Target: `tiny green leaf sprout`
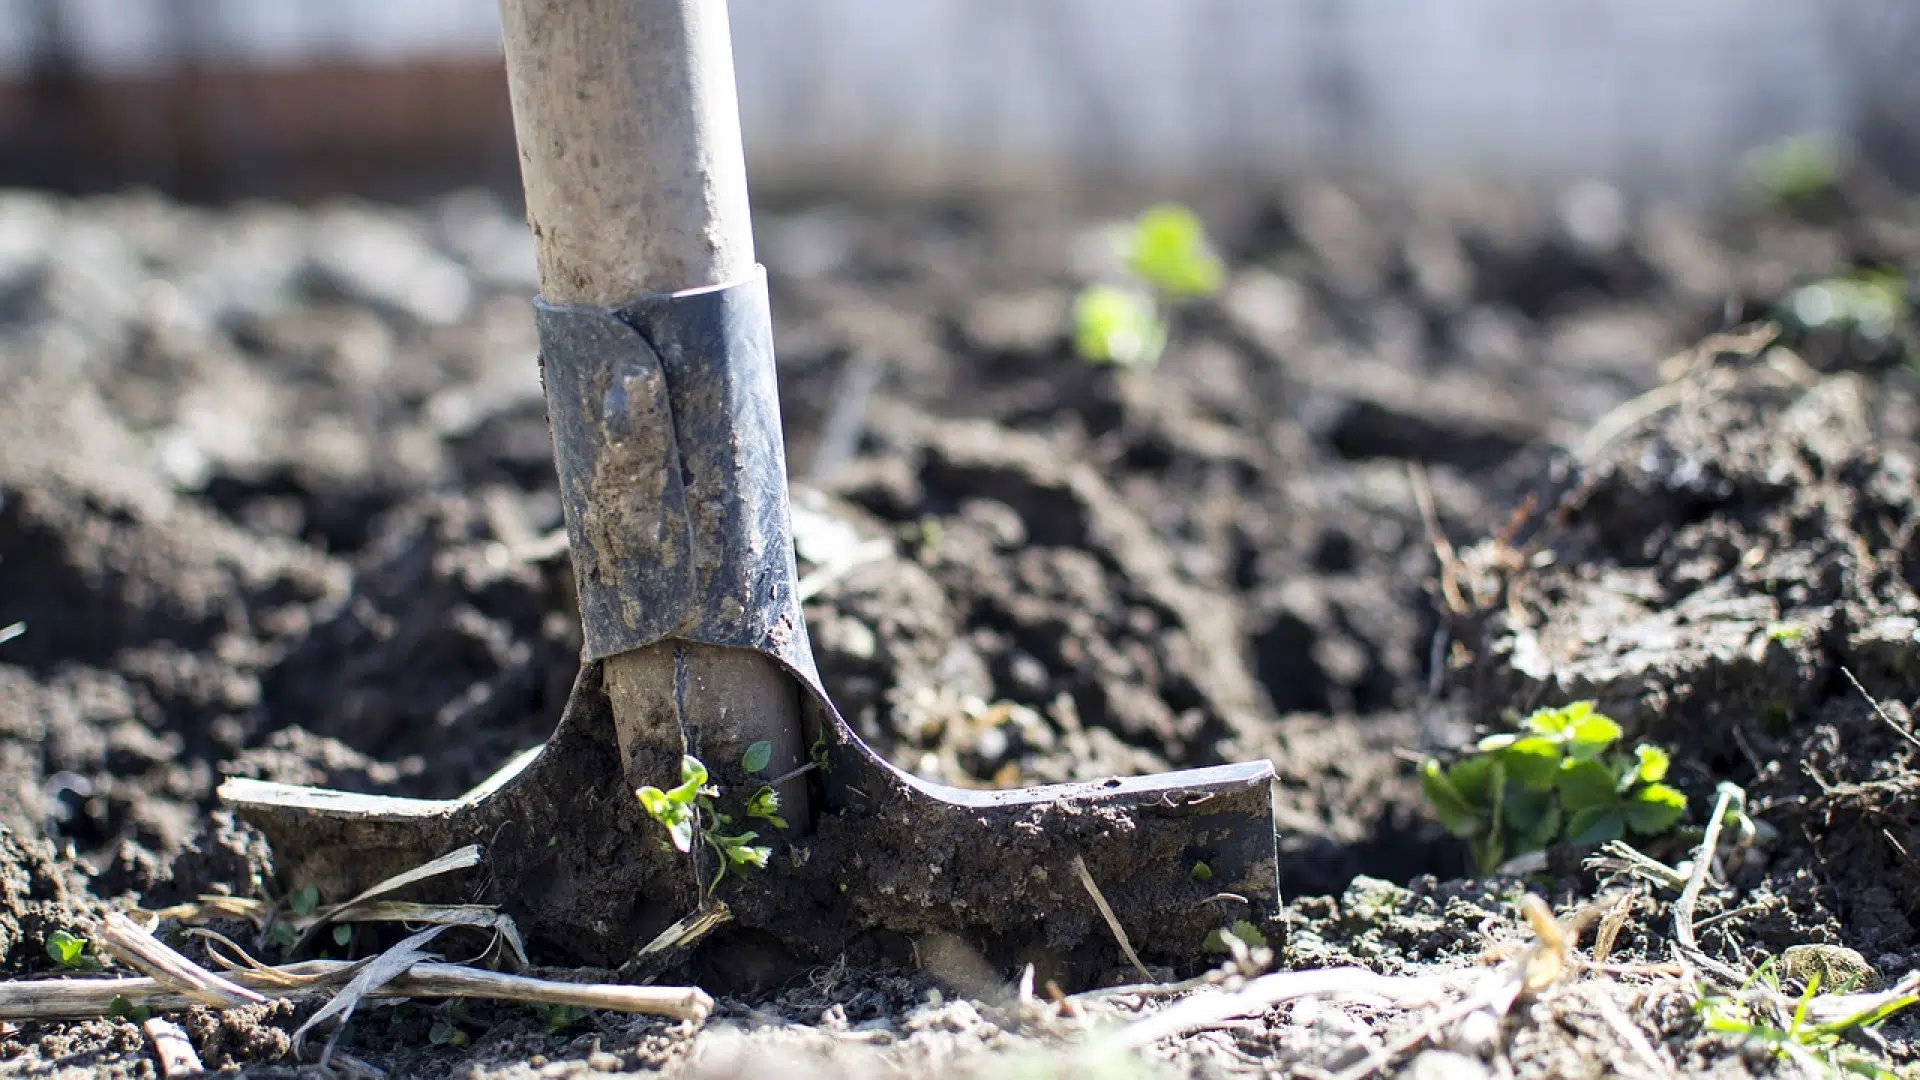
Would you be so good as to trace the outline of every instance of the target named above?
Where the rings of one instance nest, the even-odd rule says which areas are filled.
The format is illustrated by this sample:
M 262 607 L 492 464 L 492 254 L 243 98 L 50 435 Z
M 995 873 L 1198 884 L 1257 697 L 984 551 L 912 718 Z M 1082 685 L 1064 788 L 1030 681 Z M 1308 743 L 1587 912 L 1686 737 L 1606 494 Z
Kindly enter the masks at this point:
M 87 955 L 89 944 L 86 939 L 62 930 L 55 930 L 45 938 L 44 944 L 47 955 L 61 971 L 88 970 L 96 966 Z
M 1561 842 L 1584 846 L 1619 839 L 1628 832 L 1653 836 L 1671 828 L 1687 809 L 1685 795 L 1663 782 L 1671 764 L 1666 750 L 1642 744 L 1628 754 L 1614 749 L 1623 733 L 1619 725 L 1583 700 L 1558 709 L 1541 709 L 1522 720 L 1520 732 L 1496 734 L 1480 740 L 1474 751 L 1448 767 L 1429 759 L 1421 767 L 1421 785 L 1442 827 L 1468 842 L 1482 873 L 1489 873 L 1512 858 Z
M 765 868 L 772 848 L 753 844 L 760 834 L 753 830 L 733 831 L 735 820 L 714 805 L 721 789 L 709 783 L 710 772 L 698 758 L 683 755 L 680 785 L 666 791 L 649 785 L 636 790 L 637 798 L 650 817 L 666 829 L 673 849 L 691 854 L 696 837 L 710 848 L 718 860 L 718 867 L 706 890 L 711 894 L 730 872 L 738 874 L 752 868 Z M 764 785 L 747 800 L 746 816 L 765 821 L 777 828 L 786 828 L 786 822 L 778 815 L 779 797 L 770 785 Z M 763 769 L 772 755 L 770 744 L 755 744 L 743 756 L 743 766 L 760 755 Z M 763 754 L 756 755 L 757 747 L 767 745 Z
M 1160 204 L 1151 208 L 1117 234 L 1116 247 L 1129 279 L 1126 284 L 1091 284 L 1080 291 L 1073 308 L 1075 350 L 1085 361 L 1141 368 L 1154 366 L 1166 346 L 1167 326 L 1163 308 L 1167 303 L 1210 295 L 1219 289 L 1225 276 L 1225 266 L 1210 247 L 1202 223 L 1190 209 L 1173 204 Z

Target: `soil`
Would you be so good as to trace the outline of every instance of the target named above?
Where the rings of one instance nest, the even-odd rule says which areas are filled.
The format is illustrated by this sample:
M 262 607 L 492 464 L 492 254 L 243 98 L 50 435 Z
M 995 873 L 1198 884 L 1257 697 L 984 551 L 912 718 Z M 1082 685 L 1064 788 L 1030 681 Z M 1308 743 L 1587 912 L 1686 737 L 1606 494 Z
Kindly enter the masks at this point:
M 1865 177 L 1807 203 L 1706 212 L 1626 203 L 1602 187 L 1551 195 L 1466 188 L 1401 195 L 1317 183 L 1197 201 L 1233 270 L 1221 294 L 1177 310 L 1165 360 L 1144 373 L 1081 364 L 1065 334 L 1075 288 L 1105 271 L 1101 203 L 769 207 L 756 227 L 769 272 L 809 630 L 825 683 L 861 736 L 904 769 L 951 784 L 1006 787 L 1270 757 L 1278 769 L 1285 968 L 1352 963 L 1393 974 L 1469 964 L 1519 939 L 1512 900 L 1528 887 L 1570 912 L 1603 885 L 1573 852 L 1555 851 L 1527 877 L 1481 876 L 1423 808 L 1414 764 L 1534 706 L 1590 696 L 1640 736 L 1669 746 L 1697 828 L 1720 780 L 1742 784 L 1764 829 L 1702 901 L 1707 951 L 1744 964 L 1800 944 L 1847 945 L 1888 980 L 1920 965 L 1919 746 L 1908 725 L 1920 684 L 1914 323 L 1813 325 L 1801 286 L 1864 268 L 1920 266 L 1920 218 Z M 147 195 L 74 201 L 18 192 L 0 195 L 0 625 L 25 624 L 0 650 L 0 972 L 44 975 L 48 933 L 85 931 L 111 905 L 155 908 L 210 892 L 284 896 L 269 850 L 212 797 L 226 774 L 418 797 L 455 797 L 554 729 L 581 649 L 532 341 L 532 249 L 511 207 L 473 191 L 409 209 L 364 205 L 183 207 Z M 1052 1037 L 984 975 L 841 963 L 723 1001 L 704 1031 L 601 1014 L 554 1035 L 524 1006 L 383 1006 L 354 1020 L 340 1048 L 397 1076 L 499 1076 L 663 1069 L 718 1077 L 778 1066 L 825 1075 L 1046 1070 Z M 1405 1021 L 1305 1002 L 1157 1047 L 1152 1058 L 1175 1073 L 1325 1075 L 1410 1029 Z M 1406 1076 L 1577 1075 L 1637 1067 L 1604 1016 L 1547 999 L 1511 1014 L 1498 1048 L 1456 1042 L 1395 1060 Z M 138 1027 L 106 1019 L 0 1026 L 1 1073 L 151 1075 Z M 283 1006 L 182 1019 L 208 1065 L 276 1076 L 313 1068 L 288 1036 L 309 1011 Z M 1645 993 L 1636 1020 L 1679 1072 L 1743 1076 L 1789 1065 L 1707 1032 L 1676 993 Z M 1641 889 L 1615 957 L 1665 962 L 1671 891 Z M 1422 482 L 1458 558 L 1443 568 L 1415 493 Z M 1880 1032 L 1896 1061 L 1915 1053 L 1898 1019 Z M 1680 838 L 1647 854 L 1684 859 Z

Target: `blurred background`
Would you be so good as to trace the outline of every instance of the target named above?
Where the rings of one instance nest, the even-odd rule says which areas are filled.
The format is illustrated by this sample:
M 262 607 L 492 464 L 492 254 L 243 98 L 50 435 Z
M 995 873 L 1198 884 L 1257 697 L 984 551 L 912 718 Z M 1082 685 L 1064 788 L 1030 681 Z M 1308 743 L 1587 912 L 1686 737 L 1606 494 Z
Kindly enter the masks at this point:
M 921 191 L 1070 183 L 1077 187 L 1355 174 L 1414 181 L 1456 175 L 1526 182 L 1598 177 L 1637 193 L 1698 196 L 1718 190 L 1752 148 L 1810 132 L 1854 147 L 1890 175 L 1911 180 L 1920 166 L 1920 4 L 1888 0 L 1236 0 L 739 0 L 732 5 L 742 113 L 753 179 L 762 190 Z M 509 191 L 517 181 L 493 0 L 3 0 L 0 21 L 0 182 L 86 191 L 146 184 L 191 199 L 348 193 L 406 198 L 475 182 Z

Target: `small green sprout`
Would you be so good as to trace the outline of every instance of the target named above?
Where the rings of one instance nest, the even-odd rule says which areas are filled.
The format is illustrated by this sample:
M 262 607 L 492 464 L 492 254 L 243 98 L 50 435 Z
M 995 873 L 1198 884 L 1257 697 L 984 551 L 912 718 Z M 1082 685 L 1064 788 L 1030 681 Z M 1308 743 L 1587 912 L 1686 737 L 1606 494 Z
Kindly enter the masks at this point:
M 1867 269 L 1827 278 L 1802 286 L 1788 296 L 1783 313 L 1790 322 L 1806 329 L 1832 329 L 1856 332 L 1869 339 L 1879 340 L 1891 336 L 1909 314 L 1906 280 L 1900 271 L 1891 269 Z
M 1752 151 L 1743 158 L 1741 170 L 1748 184 L 1769 202 L 1780 205 L 1804 203 L 1834 190 L 1839 184 L 1847 163 L 1845 150 L 1830 138 L 1817 134 L 1803 134 L 1782 139 Z
M 1076 299 L 1074 307 L 1075 349 L 1088 362 L 1112 363 L 1128 367 L 1150 367 L 1158 360 L 1166 342 L 1166 328 L 1153 297 L 1141 291 L 1108 284 L 1094 284 L 1084 289 Z
M 109 1002 L 109 1015 L 115 1018 L 138 1024 L 142 1024 L 151 1017 L 151 1008 L 144 1003 L 136 1004 L 123 995 L 115 995 Z
M 1190 209 L 1172 204 L 1160 204 L 1149 209 L 1116 236 L 1116 248 L 1130 279 L 1129 284 L 1092 284 L 1080 291 L 1073 308 L 1075 351 L 1087 361 L 1147 369 L 1157 362 L 1166 345 L 1167 325 L 1163 309 L 1167 303 L 1210 295 L 1219 289 L 1225 276 L 1224 265 L 1210 247 L 1202 223 Z
M 1205 951 L 1224 954 L 1232 951 L 1224 939 L 1229 936 L 1237 939 L 1249 949 L 1264 948 L 1269 947 L 1269 942 L 1264 933 L 1249 920 L 1236 920 L 1231 926 L 1216 929 L 1209 934 L 1204 944 Z
M 1820 973 L 1812 972 L 1790 1018 L 1767 1017 L 1757 1006 L 1739 998 L 1703 995 L 1695 1006 L 1706 1030 L 1759 1042 L 1775 1057 L 1790 1060 L 1813 1075 L 1870 1077 L 1876 1080 L 1897 1080 L 1901 1075 L 1891 1064 L 1848 1043 L 1847 1034 L 1856 1029 L 1871 1031 L 1895 1014 L 1920 1002 L 1920 996 L 1909 994 L 1878 1001 L 1849 1016 L 1824 1023 L 1809 1023 L 1809 1013 L 1821 985 Z
M 353 931 L 351 926 L 346 924 L 337 924 L 332 928 L 331 937 L 336 945 L 343 948 L 347 946 L 351 940 Z
M 317 908 L 319 901 L 319 893 L 316 887 L 310 885 L 297 888 L 289 897 L 289 908 L 294 915 L 301 917 L 311 916 Z
M 696 836 L 715 853 L 719 866 L 707 889 L 710 895 L 730 872 L 742 873 L 751 868 L 765 868 L 772 849 L 752 844 L 759 834 L 751 830 L 731 832 L 735 819 L 719 810 L 714 801 L 721 795 L 718 787 L 709 784 L 710 774 L 702 762 L 690 755 L 683 756 L 680 785 L 667 791 L 649 785 L 638 789 L 636 795 L 649 816 L 666 829 L 673 848 L 683 853 L 691 853 Z M 778 817 L 778 796 L 768 785 L 748 800 L 747 813 L 784 829 L 786 823 Z
M 775 827 L 783 829 L 787 827 L 786 821 L 778 814 L 779 806 L 779 795 L 771 785 L 762 785 L 748 800 L 746 807 L 747 817 L 767 821 Z
M 1190 877 L 1192 881 L 1204 883 L 1211 881 L 1214 875 L 1211 867 L 1205 861 L 1195 861 L 1190 870 Z
M 98 965 L 88 954 L 89 944 L 87 940 L 63 930 L 56 930 L 47 936 L 44 943 L 46 953 L 59 969 L 65 971 L 84 971 L 96 969 Z
M 1449 832 L 1469 842 L 1481 871 L 1488 874 L 1510 859 L 1561 841 L 1583 846 L 1616 840 L 1628 832 L 1652 836 L 1670 829 L 1686 811 L 1685 795 L 1663 782 L 1671 763 L 1667 752 L 1655 746 L 1640 745 L 1629 755 L 1613 749 L 1623 734 L 1620 726 L 1583 700 L 1559 709 L 1541 709 L 1524 719 L 1521 732 L 1497 734 L 1481 739 L 1474 752 L 1447 767 L 1429 759 L 1421 768 L 1421 785 L 1438 820 Z
M 590 1010 L 563 1003 L 536 1004 L 532 1007 L 541 1020 L 544 1028 L 549 1035 L 557 1035 L 587 1019 L 591 1014 Z
M 430 1028 L 428 1037 L 430 1043 L 436 1046 L 449 1046 L 457 1048 L 467 1046 L 471 1040 L 469 1035 L 453 1021 L 443 1017 L 437 1017 Z
M 463 998 L 454 998 L 438 1009 L 428 1034 L 429 1042 L 436 1046 L 464 1047 L 470 1044 L 471 1038 L 460 1022 L 467 1018 L 468 1002 Z
M 1790 643 L 1805 637 L 1808 632 L 1806 627 L 1792 623 L 1777 623 L 1769 626 L 1766 632 L 1769 641 L 1781 643 Z
M 1161 204 L 1148 209 L 1122 239 L 1122 248 L 1129 270 L 1163 294 L 1175 298 L 1189 298 L 1209 295 L 1218 290 L 1224 277 L 1224 266 L 1210 248 L 1202 223 L 1191 210 L 1175 204 Z

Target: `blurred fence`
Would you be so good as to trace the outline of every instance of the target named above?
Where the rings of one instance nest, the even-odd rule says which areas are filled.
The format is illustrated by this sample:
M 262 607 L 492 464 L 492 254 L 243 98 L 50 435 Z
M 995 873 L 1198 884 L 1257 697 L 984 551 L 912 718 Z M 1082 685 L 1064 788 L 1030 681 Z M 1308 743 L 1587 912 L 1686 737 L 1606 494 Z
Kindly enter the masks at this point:
M 1789 133 L 1820 132 L 1846 137 L 1908 179 L 1920 163 L 1920 3 L 1913 0 L 1032 0 L 733 0 L 735 48 L 750 163 L 759 185 L 943 189 L 1023 182 L 1150 182 L 1350 170 L 1406 178 L 1461 172 L 1549 180 L 1595 175 L 1640 188 L 1695 189 L 1717 183 L 1744 151 Z M 514 180 L 494 0 L 0 0 L 0 180 L 91 187 L 142 180 L 200 195 Z

